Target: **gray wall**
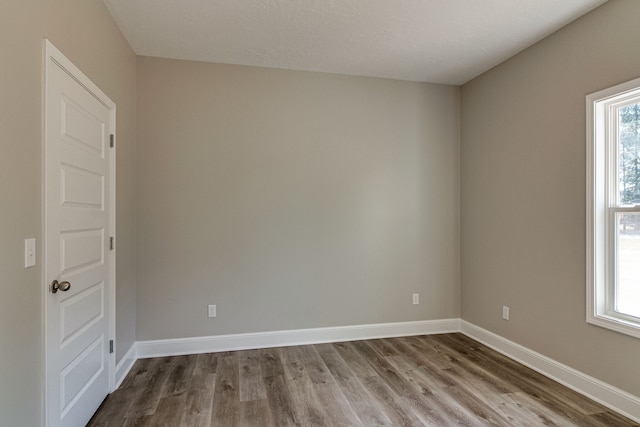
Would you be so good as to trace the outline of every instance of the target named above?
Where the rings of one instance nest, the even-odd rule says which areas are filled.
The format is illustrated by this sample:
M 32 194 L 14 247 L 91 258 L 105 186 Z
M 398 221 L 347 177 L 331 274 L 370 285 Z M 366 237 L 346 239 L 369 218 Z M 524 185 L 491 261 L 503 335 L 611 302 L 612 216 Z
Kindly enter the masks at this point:
M 586 324 L 585 225 L 585 95 L 639 76 L 640 2 L 613 0 L 462 87 L 462 207 L 462 318 L 640 397 L 640 340 Z M 501 320 L 502 305 L 511 306 L 511 321 Z
M 0 148 L 0 268 L 4 283 L 0 307 L 0 425 L 41 426 L 43 385 L 41 258 L 35 268 L 22 269 L 22 239 L 35 236 L 41 249 L 41 106 L 42 38 L 46 36 L 118 104 L 118 220 L 117 359 L 137 340 L 284 329 L 458 317 L 461 301 L 463 318 L 639 396 L 639 340 L 585 324 L 585 167 L 584 95 L 639 76 L 640 58 L 635 52 L 640 40 L 640 1 L 614 0 L 462 87 L 462 125 L 457 88 L 397 81 L 141 58 L 137 60 L 100 0 L 8 1 L 0 7 L 0 100 Z M 462 236 L 458 231 L 458 158 L 462 161 Z M 218 318 L 206 319 L 206 304 L 218 303 Z M 500 320 L 502 304 L 511 306 L 511 321 Z M 421 292 L 421 305 L 410 304 L 413 292 Z M 138 129 L 136 125 L 136 89 L 140 91 Z M 462 242 L 462 269 L 459 264 L 458 241 Z M 462 156 L 459 152 L 458 129 L 462 130 Z M 136 265 L 140 284 L 136 298 Z M 136 128 L 141 143 L 135 148 Z
M 138 58 L 138 102 L 137 213 L 143 220 L 137 225 L 138 253 L 137 338 L 142 340 L 373 323 L 450 318 L 459 317 L 459 182 L 459 88 L 388 80 L 150 58 Z M 207 307 L 217 303 L 218 318 L 207 319 Z M 421 293 L 421 305 L 412 305 L 411 293 Z
M 42 426 L 43 371 L 42 310 L 41 253 L 38 251 L 38 266 L 27 269 L 23 269 L 23 239 L 34 236 L 41 251 L 41 182 L 42 38 L 47 37 L 117 103 L 118 149 L 118 217 L 118 301 L 118 317 L 117 328 L 119 357 L 135 340 L 135 303 L 133 163 L 135 130 L 135 56 L 100 0 L 29 0 L 25 1 L 4 1 L 0 7 L 0 52 L 2 59 L 0 70 L 0 131 L 0 271 L 2 275 L 2 295 L 0 299 L 0 426 Z

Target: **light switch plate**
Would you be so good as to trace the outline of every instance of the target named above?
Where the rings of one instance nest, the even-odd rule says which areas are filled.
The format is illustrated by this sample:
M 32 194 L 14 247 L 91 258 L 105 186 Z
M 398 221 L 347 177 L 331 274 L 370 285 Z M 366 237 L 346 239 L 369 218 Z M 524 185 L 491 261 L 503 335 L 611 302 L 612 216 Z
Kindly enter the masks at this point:
M 25 239 L 24 248 L 24 267 L 27 268 L 34 266 L 36 263 L 36 242 L 35 238 L 29 238 Z

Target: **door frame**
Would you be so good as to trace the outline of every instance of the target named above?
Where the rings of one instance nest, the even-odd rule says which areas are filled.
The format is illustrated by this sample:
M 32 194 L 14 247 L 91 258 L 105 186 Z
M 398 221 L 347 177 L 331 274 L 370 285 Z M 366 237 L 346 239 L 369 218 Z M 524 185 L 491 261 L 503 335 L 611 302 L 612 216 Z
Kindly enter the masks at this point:
M 50 400 L 48 394 L 48 353 L 47 342 L 49 333 L 47 325 L 48 313 L 49 284 L 51 278 L 47 258 L 47 199 L 47 126 L 49 118 L 47 114 L 48 91 L 52 61 L 64 70 L 109 110 L 109 125 L 115 140 L 116 130 L 116 104 L 58 49 L 46 37 L 43 41 L 42 128 L 41 202 L 42 240 L 40 252 L 42 261 L 41 298 L 43 358 L 44 385 L 43 390 L 43 406 L 45 425 L 49 425 L 48 410 Z M 112 250 L 106 251 L 105 260 L 108 264 L 108 276 L 105 282 L 106 291 L 105 295 L 107 306 L 105 314 L 107 318 L 107 332 L 109 339 L 114 341 L 113 352 L 108 355 L 107 371 L 109 386 L 109 393 L 115 389 L 116 345 L 116 244 Z M 107 236 L 116 236 L 116 148 L 114 140 L 114 147 L 108 150 L 109 162 L 109 190 L 107 196 L 109 201 L 108 216 L 108 231 Z

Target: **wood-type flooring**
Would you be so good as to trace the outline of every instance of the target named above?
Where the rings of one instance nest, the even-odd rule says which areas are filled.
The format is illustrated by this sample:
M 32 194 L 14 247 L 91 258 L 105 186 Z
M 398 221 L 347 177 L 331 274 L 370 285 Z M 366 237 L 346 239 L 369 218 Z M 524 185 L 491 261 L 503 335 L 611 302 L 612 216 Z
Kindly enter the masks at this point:
M 634 422 L 461 334 L 436 335 L 384 339 L 147 359 L 137 361 L 119 389 L 108 397 L 90 422 L 90 426 L 372 426 L 608 426 L 639 426 Z

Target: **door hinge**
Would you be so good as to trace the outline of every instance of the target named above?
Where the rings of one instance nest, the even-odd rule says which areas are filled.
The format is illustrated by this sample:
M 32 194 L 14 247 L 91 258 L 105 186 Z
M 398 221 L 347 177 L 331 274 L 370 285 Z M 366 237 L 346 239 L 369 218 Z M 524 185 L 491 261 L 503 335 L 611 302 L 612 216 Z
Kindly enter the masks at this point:
M 110 242 L 109 244 L 110 250 L 114 250 L 114 237 L 110 237 Z
M 113 148 L 115 144 L 115 138 L 114 134 L 110 134 L 110 147 Z
M 114 342 L 115 341 L 111 340 L 109 342 L 109 352 L 111 355 L 114 351 Z

